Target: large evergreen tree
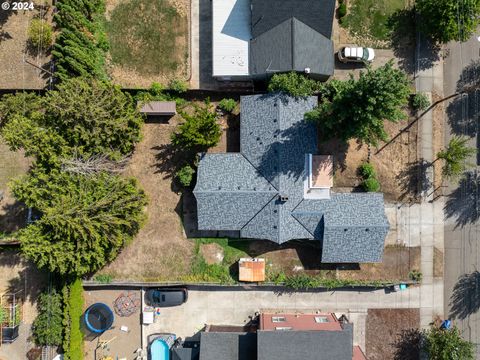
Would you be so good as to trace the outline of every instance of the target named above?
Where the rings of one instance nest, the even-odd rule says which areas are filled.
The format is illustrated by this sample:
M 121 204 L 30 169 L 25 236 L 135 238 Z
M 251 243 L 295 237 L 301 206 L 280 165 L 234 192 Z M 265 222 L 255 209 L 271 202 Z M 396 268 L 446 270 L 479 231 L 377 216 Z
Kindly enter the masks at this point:
M 401 107 L 407 105 L 410 91 L 408 78 L 404 72 L 393 67 L 392 61 L 375 70 L 368 68 L 366 72 L 361 72 L 358 81 L 352 77 L 346 81 L 334 80 L 327 83 L 320 93 L 320 105 L 315 109 L 305 115 L 307 119 L 317 122 L 324 140 L 335 137 L 346 141 L 355 138 L 365 143 L 377 146 L 379 142 L 388 140 L 388 136 L 384 128 L 384 120 L 397 122 L 407 117 Z
M 113 85 L 93 80 L 86 80 L 75 78 L 64 81 L 57 90 L 48 92 L 44 98 L 19 93 L 13 97 L 8 97 L 0 103 L 0 114 L 5 125 L 2 130 L 2 134 L 9 145 L 15 149 L 23 148 L 28 155 L 34 156 L 40 161 L 48 162 L 48 166 L 58 165 L 59 158 L 73 156 L 86 158 L 99 154 L 105 155 L 113 160 L 117 160 L 133 151 L 135 143 L 139 141 L 142 117 L 135 109 L 132 98 Z
M 453 40 L 460 41 L 466 41 L 473 33 L 479 24 L 480 18 L 480 0 L 415 0 L 415 7 L 419 15 L 419 26 L 422 32 L 434 41 L 442 43 L 446 43 Z
M 34 262 L 41 268 L 64 275 L 81 276 L 96 271 L 115 258 L 121 248 L 130 241 L 138 231 L 144 219 L 143 209 L 146 204 L 146 198 L 142 190 L 137 187 L 134 179 L 128 179 L 103 173 L 87 176 L 74 174 L 53 170 L 47 174 L 41 169 L 35 169 L 31 173 L 12 182 L 12 190 L 17 199 L 40 212 L 41 218 L 18 232 L 17 236 L 20 241 L 23 254 Z

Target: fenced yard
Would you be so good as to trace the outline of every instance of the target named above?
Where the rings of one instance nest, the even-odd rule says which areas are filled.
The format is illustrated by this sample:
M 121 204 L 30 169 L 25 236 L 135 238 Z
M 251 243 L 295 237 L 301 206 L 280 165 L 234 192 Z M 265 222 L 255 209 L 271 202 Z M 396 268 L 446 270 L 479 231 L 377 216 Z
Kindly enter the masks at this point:
M 148 87 L 153 81 L 168 85 L 169 80 L 175 79 L 188 80 L 190 71 L 189 62 L 189 22 L 190 2 L 186 0 L 129 0 L 125 1 L 113 0 L 107 0 L 106 29 L 110 47 L 109 57 L 110 61 L 109 71 L 115 83 L 127 88 Z

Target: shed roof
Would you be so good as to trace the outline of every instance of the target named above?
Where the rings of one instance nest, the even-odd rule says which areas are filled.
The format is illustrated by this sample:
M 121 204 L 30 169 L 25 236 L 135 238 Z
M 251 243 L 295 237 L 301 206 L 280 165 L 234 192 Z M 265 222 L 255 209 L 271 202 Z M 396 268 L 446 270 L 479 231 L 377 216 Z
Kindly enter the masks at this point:
M 254 259 L 246 258 L 241 258 L 239 261 L 239 281 L 260 282 L 265 281 L 265 260 L 261 258 Z
M 175 101 L 152 101 L 141 104 L 140 112 L 149 115 L 172 115 L 176 114 L 176 105 Z

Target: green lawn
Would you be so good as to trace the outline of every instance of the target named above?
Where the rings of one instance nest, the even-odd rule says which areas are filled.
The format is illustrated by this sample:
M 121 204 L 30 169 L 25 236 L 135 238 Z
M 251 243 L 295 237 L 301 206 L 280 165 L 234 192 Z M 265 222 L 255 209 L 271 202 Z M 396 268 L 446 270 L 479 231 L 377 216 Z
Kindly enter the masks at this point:
M 351 34 L 359 39 L 363 39 L 365 43 L 360 45 L 370 45 L 374 46 L 382 42 L 386 42 L 390 40 L 390 32 L 387 24 L 389 17 L 397 11 L 405 7 L 405 0 L 350 0 L 347 15 L 342 20 L 342 26 L 348 29 Z
M 166 0 L 130 0 L 121 3 L 114 8 L 106 25 L 107 34 L 110 44 L 110 54 L 114 65 L 120 65 L 128 69 L 133 70 L 144 76 L 161 74 L 168 75 L 175 72 L 188 58 L 188 20 L 186 16 L 180 15 L 176 8 Z
M 245 251 L 248 244 L 246 241 L 238 240 L 233 240 L 225 238 L 198 238 L 194 240 L 195 242 L 194 257 L 189 275 L 185 276 L 185 281 L 204 282 L 216 282 L 224 284 L 232 284 L 238 281 L 237 266 L 237 261 L 243 257 L 249 257 Z M 200 245 L 214 243 L 219 245 L 223 248 L 224 256 L 223 261 L 219 264 L 207 264 L 200 252 Z

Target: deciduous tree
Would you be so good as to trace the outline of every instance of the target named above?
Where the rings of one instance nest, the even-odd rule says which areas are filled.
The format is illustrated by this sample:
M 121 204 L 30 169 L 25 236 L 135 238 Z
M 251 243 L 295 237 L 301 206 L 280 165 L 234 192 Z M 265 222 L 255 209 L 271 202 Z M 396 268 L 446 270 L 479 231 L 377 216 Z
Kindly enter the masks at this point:
M 388 141 L 388 136 L 384 128 L 384 121 L 397 122 L 406 118 L 403 108 L 407 103 L 410 91 L 408 78 L 404 72 L 393 67 L 392 61 L 375 70 L 368 68 L 366 72 L 361 72 L 358 81 L 352 77 L 345 81 L 333 80 L 326 84 L 320 93 L 320 105 L 315 109 L 305 115 L 307 119 L 317 122 L 324 139 L 336 137 L 346 141 L 355 138 L 365 143 L 377 146 L 380 141 Z
M 448 330 L 441 329 L 433 325 L 425 334 L 425 345 L 428 358 L 432 360 L 471 360 L 475 359 L 473 343 L 467 341 L 462 338 L 458 328 L 454 327 Z
M 468 165 L 467 161 L 469 157 L 477 153 L 477 148 L 469 147 L 467 143 L 469 139 L 467 137 L 463 137 L 455 136 L 449 142 L 448 146 L 443 150 L 437 153 L 437 158 L 443 160 L 444 164 L 442 168 L 442 172 L 444 176 L 451 178 L 457 177 L 463 173 Z
M 480 0 L 415 0 L 415 8 L 418 13 L 420 18 L 418 24 L 422 32 L 434 41 L 441 43 L 446 43 L 453 40 L 460 41 L 466 41 L 473 33 L 476 29 L 479 23 L 480 7 Z

